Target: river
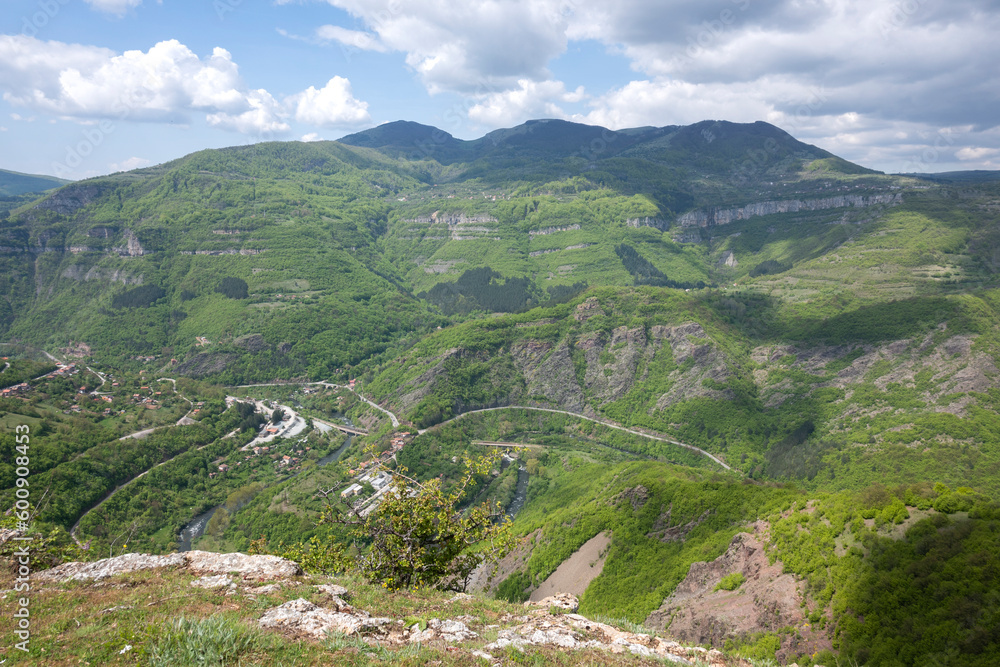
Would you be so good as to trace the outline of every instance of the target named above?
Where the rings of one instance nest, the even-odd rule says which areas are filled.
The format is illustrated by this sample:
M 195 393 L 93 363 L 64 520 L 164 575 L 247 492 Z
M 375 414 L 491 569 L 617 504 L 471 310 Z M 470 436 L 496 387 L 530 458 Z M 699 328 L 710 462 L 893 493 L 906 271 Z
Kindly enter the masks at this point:
M 518 467 L 518 476 L 514 498 L 506 510 L 506 516 L 512 521 L 516 515 L 523 507 L 526 501 L 529 478 L 529 474 L 524 466 Z
M 191 550 L 193 542 L 204 534 L 205 529 L 215 512 L 224 505 L 220 504 L 197 516 L 182 529 L 178 537 L 178 552 L 185 552 Z M 353 442 L 353 436 L 348 434 L 343 444 L 335 451 L 323 457 L 317 461 L 317 467 L 322 467 L 332 462 L 338 461 Z M 342 420 L 347 425 L 353 427 L 352 423 L 342 415 L 336 413 L 333 418 Z M 333 427 L 317 424 L 321 431 L 325 433 Z M 291 477 L 274 482 L 276 484 L 286 481 Z M 292 476 L 299 474 L 295 472 Z

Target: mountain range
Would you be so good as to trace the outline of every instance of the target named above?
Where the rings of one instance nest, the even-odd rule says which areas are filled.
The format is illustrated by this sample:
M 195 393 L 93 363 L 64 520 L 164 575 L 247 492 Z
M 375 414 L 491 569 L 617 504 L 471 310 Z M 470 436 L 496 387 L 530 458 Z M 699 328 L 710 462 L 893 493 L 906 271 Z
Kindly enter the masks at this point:
M 1000 184 L 992 173 L 884 174 L 844 160 L 768 124 L 716 121 L 615 131 L 558 120 L 535 120 L 467 142 L 434 127 L 400 120 L 326 143 L 268 143 L 199 152 L 165 164 L 72 183 L 15 202 L 0 224 L 0 338 L 41 362 L 41 350 L 119 376 L 169 377 L 221 404 L 221 386 L 348 380 L 416 436 L 397 458 L 420 477 L 447 476 L 470 441 L 520 442 L 541 448 L 520 456 L 531 478 L 516 529 L 538 546 L 508 568 L 499 592 L 513 599 L 538 588 L 578 547 L 611 530 L 605 568 L 582 596 L 583 610 L 661 626 L 686 609 L 676 595 L 692 563 L 723 558 L 740 531 L 760 541 L 802 585 L 803 619 L 832 624 L 824 636 L 861 664 L 894 664 L 846 609 L 875 604 L 849 581 L 874 581 L 879 566 L 897 577 L 928 551 L 882 558 L 899 544 L 937 544 L 923 520 L 961 532 L 949 557 L 971 563 L 992 534 L 1000 483 Z M 109 503 L 78 524 L 98 541 L 141 517 L 149 524 L 132 539 L 150 550 L 169 550 L 179 527 L 194 518 L 194 496 L 217 504 L 239 487 L 208 474 L 230 453 L 217 437 L 239 423 L 219 406 L 185 442 L 161 440 L 133 467 L 112 422 L 95 416 L 85 442 L 51 446 L 37 474 L 59 484 L 94 475 L 105 479 L 49 511 L 48 520 L 67 529 L 153 459 L 189 456 L 190 483 L 170 468 L 136 482 L 136 497 L 163 500 L 155 516 L 141 503 Z M 273 542 L 310 537 L 315 529 L 295 518 L 315 511 L 316 471 L 258 488 L 214 537 L 226 548 L 244 548 L 263 531 Z M 996 618 L 985 611 L 997 593 L 994 550 L 972 611 L 961 606 L 966 594 L 944 593 L 965 625 L 954 651 L 983 665 Z M 385 446 L 394 429 L 380 412 L 350 400 L 348 413 Z M 801 655 L 804 645 L 778 623 L 753 630 L 774 635 L 784 656 Z M 509 500 L 518 479 L 516 465 L 485 486 Z M 699 635 L 689 627 L 690 640 L 723 644 L 736 630 Z M 66 420 L 47 398 L 35 403 L 40 419 Z M 947 558 L 912 566 L 905 576 L 923 577 Z M 792 518 L 810 535 L 798 547 Z M 331 393 L 316 410 L 337 414 Z M 743 629 L 744 647 L 765 640 Z M 914 583 L 891 580 L 900 597 Z M 929 648 L 900 664 L 921 664 Z

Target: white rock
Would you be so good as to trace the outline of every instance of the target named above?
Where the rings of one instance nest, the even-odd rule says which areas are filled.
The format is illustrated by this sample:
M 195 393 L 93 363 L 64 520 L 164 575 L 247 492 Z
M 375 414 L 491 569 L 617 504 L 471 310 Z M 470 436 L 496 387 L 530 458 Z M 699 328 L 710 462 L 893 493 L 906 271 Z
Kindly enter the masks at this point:
M 230 586 L 233 582 L 228 575 L 222 574 L 220 575 L 214 575 L 204 576 L 194 581 L 190 582 L 190 586 L 212 590 L 223 588 Z
M 192 571 L 202 573 L 237 573 L 245 580 L 271 581 L 277 579 L 286 579 L 301 574 L 302 570 L 296 563 L 280 557 L 268 555 L 248 555 L 240 553 L 230 553 L 222 554 L 200 551 L 191 551 L 183 554 L 187 562 L 187 568 Z
M 328 584 L 324 585 L 316 586 L 318 592 L 323 593 L 327 595 L 334 596 L 346 599 L 351 596 L 348 589 L 342 586 L 334 584 Z
M 183 554 L 172 554 L 163 556 L 144 554 L 127 553 L 119 556 L 89 563 L 75 562 L 65 563 L 54 568 L 33 574 L 34 579 L 46 581 L 98 580 L 117 575 L 151 569 L 166 568 L 182 568 L 187 564 Z

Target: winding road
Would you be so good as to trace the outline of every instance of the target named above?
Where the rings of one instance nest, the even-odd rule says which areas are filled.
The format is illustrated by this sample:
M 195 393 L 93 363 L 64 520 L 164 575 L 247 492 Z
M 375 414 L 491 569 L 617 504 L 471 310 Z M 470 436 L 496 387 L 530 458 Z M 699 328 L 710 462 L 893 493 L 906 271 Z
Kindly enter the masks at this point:
M 621 431 L 649 439 L 660 441 L 688 449 L 710 459 L 728 471 L 740 473 L 712 454 L 696 446 L 687 444 L 661 435 L 656 435 L 628 428 L 609 421 L 586 416 L 582 414 L 563 410 L 525 406 L 505 406 L 501 407 L 472 410 L 435 425 L 433 428 L 449 423 L 470 414 L 494 411 L 517 409 L 561 414 L 600 424 Z M 351 390 L 362 400 L 390 417 L 394 428 L 398 428 L 400 423 L 396 415 L 366 398 L 351 387 L 322 381 L 316 382 L 285 382 L 244 385 L 239 385 L 238 388 L 266 386 L 301 385 L 321 386 Z M 431 429 L 421 429 L 417 434 L 422 434 Z
M 668 438 L 635 430 L 607 421 L 590 417 L 577 413 L 562 410 L 524 406 L 503 406 L 505 407 L 487 408 L 469 411 L 436 425 L 430 429 L 458 420 L 467 415 L 471 414 L 495 411 L 517 409 L 562 414 L 600 424 L 618 430 L 650 439 L 664 442 L 685 448 L 698 453 L 710 459 L 729 471 L 734 470 L 721 460 L 703 449 Z M 419 435 L 431 429 L 418 430 Z

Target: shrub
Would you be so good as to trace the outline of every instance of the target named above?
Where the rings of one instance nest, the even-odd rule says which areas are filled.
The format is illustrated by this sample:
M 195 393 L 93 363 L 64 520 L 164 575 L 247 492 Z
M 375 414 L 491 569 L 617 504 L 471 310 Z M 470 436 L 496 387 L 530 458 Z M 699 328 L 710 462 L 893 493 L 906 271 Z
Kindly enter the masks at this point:
M 422 483 L 407 476 L 404 469 L 395 469 L 391 488 L 384 493 L 377 507 L 364 517 L 355 506 L 345 513 L 328 502 L 319 522 L 349 526 L 357 540 L 371 544 L 367 551 L 356 558 L 354 565 L 368 581 L 392 590 L 405 588 L 434 587 L 444 590 L 465 591 L 474 570 L 483 563 L 499 561 L 515 545 L 508 521 L 499 503 L 491 507 L 485 503 L 463 511 L 457 507 L 478 480 L 499 464 L 500 452 L 496 451 L 478 459 L 464 458 L 464 473 L 447 493 L 438 477 Z M 388 470 L 378 458 L 375 470 Z M 331 489 L 323 493 L 328 497 L 333 493 Z
M 714 588 L 715 591 L 721 590 L 730 591 L 736 590 L 744 583 L 745 579 L 744 575 L 740 572 L 736 572 L 725 576 L 720 581 Z

